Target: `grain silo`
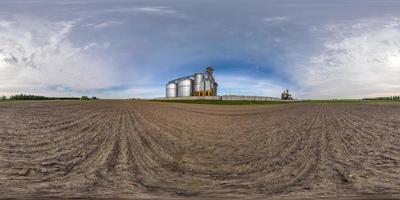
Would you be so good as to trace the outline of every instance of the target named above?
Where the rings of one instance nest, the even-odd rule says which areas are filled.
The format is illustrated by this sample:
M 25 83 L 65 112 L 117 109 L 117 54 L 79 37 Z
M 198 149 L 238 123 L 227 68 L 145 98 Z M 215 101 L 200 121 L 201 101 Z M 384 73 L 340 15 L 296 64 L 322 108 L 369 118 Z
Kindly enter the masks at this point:
M 192 96 L 193 86 L 193 80 L 189 78 L 185 78 L 178 81 L 178 95 L 179 97 L 183 97 Z
M 166 97 L 177 97 L 178 91 L 178 87 L 177 83 L 172 81 L 172 82 L 167 83 L 166 86 Z
M 166 84 L 166 97 L 171 97 L 169 98 L 177 97 L 200 96 L 217 96 L 217 87 L 218 85 L 213 77 L 213 73 L 214 69 L 211 67 L 207 67 L 206 72 L 200 73 L 195 73 L 194 75 L 178 78 L 174 80 L 170 81 Z
M 194 76 L 194 84 L 193 88 L 194 86 L 193 93 L 194 91 L 193 95 L 196 96 L 200 96 L 201 91 L 204 91 L 204 75 L 200 73 L 196 73 Z

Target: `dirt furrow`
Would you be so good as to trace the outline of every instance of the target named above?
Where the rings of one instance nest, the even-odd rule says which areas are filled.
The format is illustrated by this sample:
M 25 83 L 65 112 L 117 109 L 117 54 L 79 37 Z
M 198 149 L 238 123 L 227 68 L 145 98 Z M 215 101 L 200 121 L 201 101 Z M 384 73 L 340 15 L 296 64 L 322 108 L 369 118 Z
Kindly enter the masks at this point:
M 312 104 L 300 103 L 283 105 L 228 106 L 179 104 L 139 101 L 111 101 L 103 100 L 90 102 L 38 102 L 14 104 L 0 104 L 0 191 L 1 197 L 22 196 L 51 197 L 89 197 L 154 198 L 160 197 L 179 198 L 262 198 L 271 197 L 277 198 L 342 196 L 400 195 L 400 151 L 399 106 L 390 104 L 385 105 L 353 104 Z

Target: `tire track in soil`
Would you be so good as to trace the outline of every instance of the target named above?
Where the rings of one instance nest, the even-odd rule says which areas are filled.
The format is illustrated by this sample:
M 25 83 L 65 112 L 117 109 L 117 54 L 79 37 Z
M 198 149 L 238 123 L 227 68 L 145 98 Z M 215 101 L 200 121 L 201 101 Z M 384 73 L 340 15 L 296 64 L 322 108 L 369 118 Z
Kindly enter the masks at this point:
M 0 120 L 0 170 L 0 192 L 6 196 L 23 195 L 71 197 L 123 197 L 127 198 L 154 197 L 186 198 L 191 197 L 218 197 L 255 198 L 276 197 L 287 198 L 300 197 L 331 196 L 339 193 L 349 196 L 357 196 L 386 193 L 393 195 L 400 195 L 399 147 L 400 135 L 396 125 L 400 107 L 391 105 L 359 105 L 305 104 L 250 106 L 222 106 L 178 104 L 138 101 L 97 101 L 93 103 L 35 103 L 0 106 L 0 111 L 5 114 Z
M 390 194 L 398 190 L 400 183 L 398 182 L 399 164 L 400 158 L 398 155 L 399 150 L 393 149 L 392 139 L 399 139 L 395 137 L 397 130 L 387 130 L 388 127 L 382 127 L 380 123 L 373 124 L 367 119 L 356 117 L 352 112 L 354 109 L 345 110 L 342 108 L 338 109 L 334 110 L 339 112 L 335 115 L 340 117 L 340 121 L 344 126 L 343 130 L 344 136 L 340 138 L 345 147 L 347 159 L 335 159 L 338 161 L 342 160 L 341 165 L 349 169 L 351 176 L 349 180 L 360 194 L 372 194 L 378 192 Z M 387 182 L 391 182 L 393 184 L 387 184 Z M 368 184 L 365 182 L 371 182 Z

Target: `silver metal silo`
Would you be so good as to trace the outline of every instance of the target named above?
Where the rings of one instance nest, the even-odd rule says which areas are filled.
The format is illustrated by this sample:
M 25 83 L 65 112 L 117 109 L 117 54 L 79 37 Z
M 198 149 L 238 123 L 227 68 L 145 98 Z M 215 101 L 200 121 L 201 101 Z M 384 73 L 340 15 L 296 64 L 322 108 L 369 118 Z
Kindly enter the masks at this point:
M 193 84 L 193 80 L 189 78 L 187 78 L 180 80 L 178 83 L 178 96 L 181 97 L 192 96 Z
M 205 91 L 209 91 L 213 88 L 213 84 L 211 80 L 207 80 L 204 82 L 204 86 L 205 90 L 204 88 Z
M 195 77 L 193 89 L 195 93 L 196 92 L 204 91 L 204 84 L 203 79 L 204 81 L 204 75 L 202 74 L 195 74 L 194 77 Z
M 170 82 L 166 84 L 166 97 L 177 97 L 177 92 L 178 86 L 176 82 Z

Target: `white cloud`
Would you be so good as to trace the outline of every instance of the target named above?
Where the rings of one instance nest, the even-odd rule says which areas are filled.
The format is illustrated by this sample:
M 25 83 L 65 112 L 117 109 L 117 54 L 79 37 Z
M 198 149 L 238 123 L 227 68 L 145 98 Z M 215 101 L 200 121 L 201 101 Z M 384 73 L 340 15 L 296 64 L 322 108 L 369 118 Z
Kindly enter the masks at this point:
M 76 46 L 68 39 L 77 21 L 71 21 L 51 22 L 46 20 L 29 17 L 16 17 L 11 20 L 5 22 L 10 26 L 7 28 L 0 27 L 0 93 L 33 93 L 50 94 L 53 92 L 60 92 L 59 88 L 67 88 L 72 91 L 79 91 L 94 90 L 111 86 L 112 82 L 110 75 L 112 74 L 100 60 L 92 58 L 85 50 L 90 44 L 82 47 Z M 55 91 L 48 89 L 55 86 Z
M 168 7 L 162 7 L 158 6 L 150 7 L 152 6 L 148 6 L 146 7 L 133 7 L 119 8 L 107 9 L 106 12 L 141 12 L 151 14 L 165 15 L 168 14 L 176 15 L 181 14 L 176 11 Z
M 322 40 L 323 45 L 318 53 L 309 57 L 302 65 L 300 65 L 293 76 L 298 82 L 304 86 L 303 94 L 305 97 L 318 98 L 348 98 L 353 97 L 357 98 L 369 96 L 394 95 L 400 95 L 400 18 L 386 18 L 384 19 L 370 19 L 325 26 L 321 31 L 325 36 Z
M 273 82 L 268 79 L 269 78 L 263 79 L 257 79 L 250 77 L 238 75 L 221 75 L 216 78 L 219 85 L 218 90 L 218 95 L 243 95 L 260 96 L 279 97 L 281 93 L 285 88 L 281 85 Z
M 9 28 L 11 25 L 12 24 L 8 21 L 0 21 L 0 28 Z
M 269 22 L 278 22 L 285 21 L 289 19 L 288 17 L 272 17 L 268 18 L 264 18 L 264 21 Z
M 108 27 L 113 26 L 120 25 L 124 24 L 122 22 L 114 21 L 104 21 L 104 22 L 96 24 L 87 24 L 87 26 L 92 27 L 96 29 L 99 29 Z
M 176 11 L 171 9 L 167 7 L 140 7 L 142 8 L 137 8 L 138 11 L 146 12 L 148 13 L 152 13 L 167 14 L 176 13 Z
M 143 86 L 139 85 L 137 86 L 133 86 L 125 90 L 113 91 L 106 92 L 102 94 L 102 97 L 107 98 L 113 99 L 114 98 L 139 98 L 137 97 L 150 99 L 152 98 L 161 97 L 165 96 L 165 87 L 162 85 L 157 87 L 153 86 Z

